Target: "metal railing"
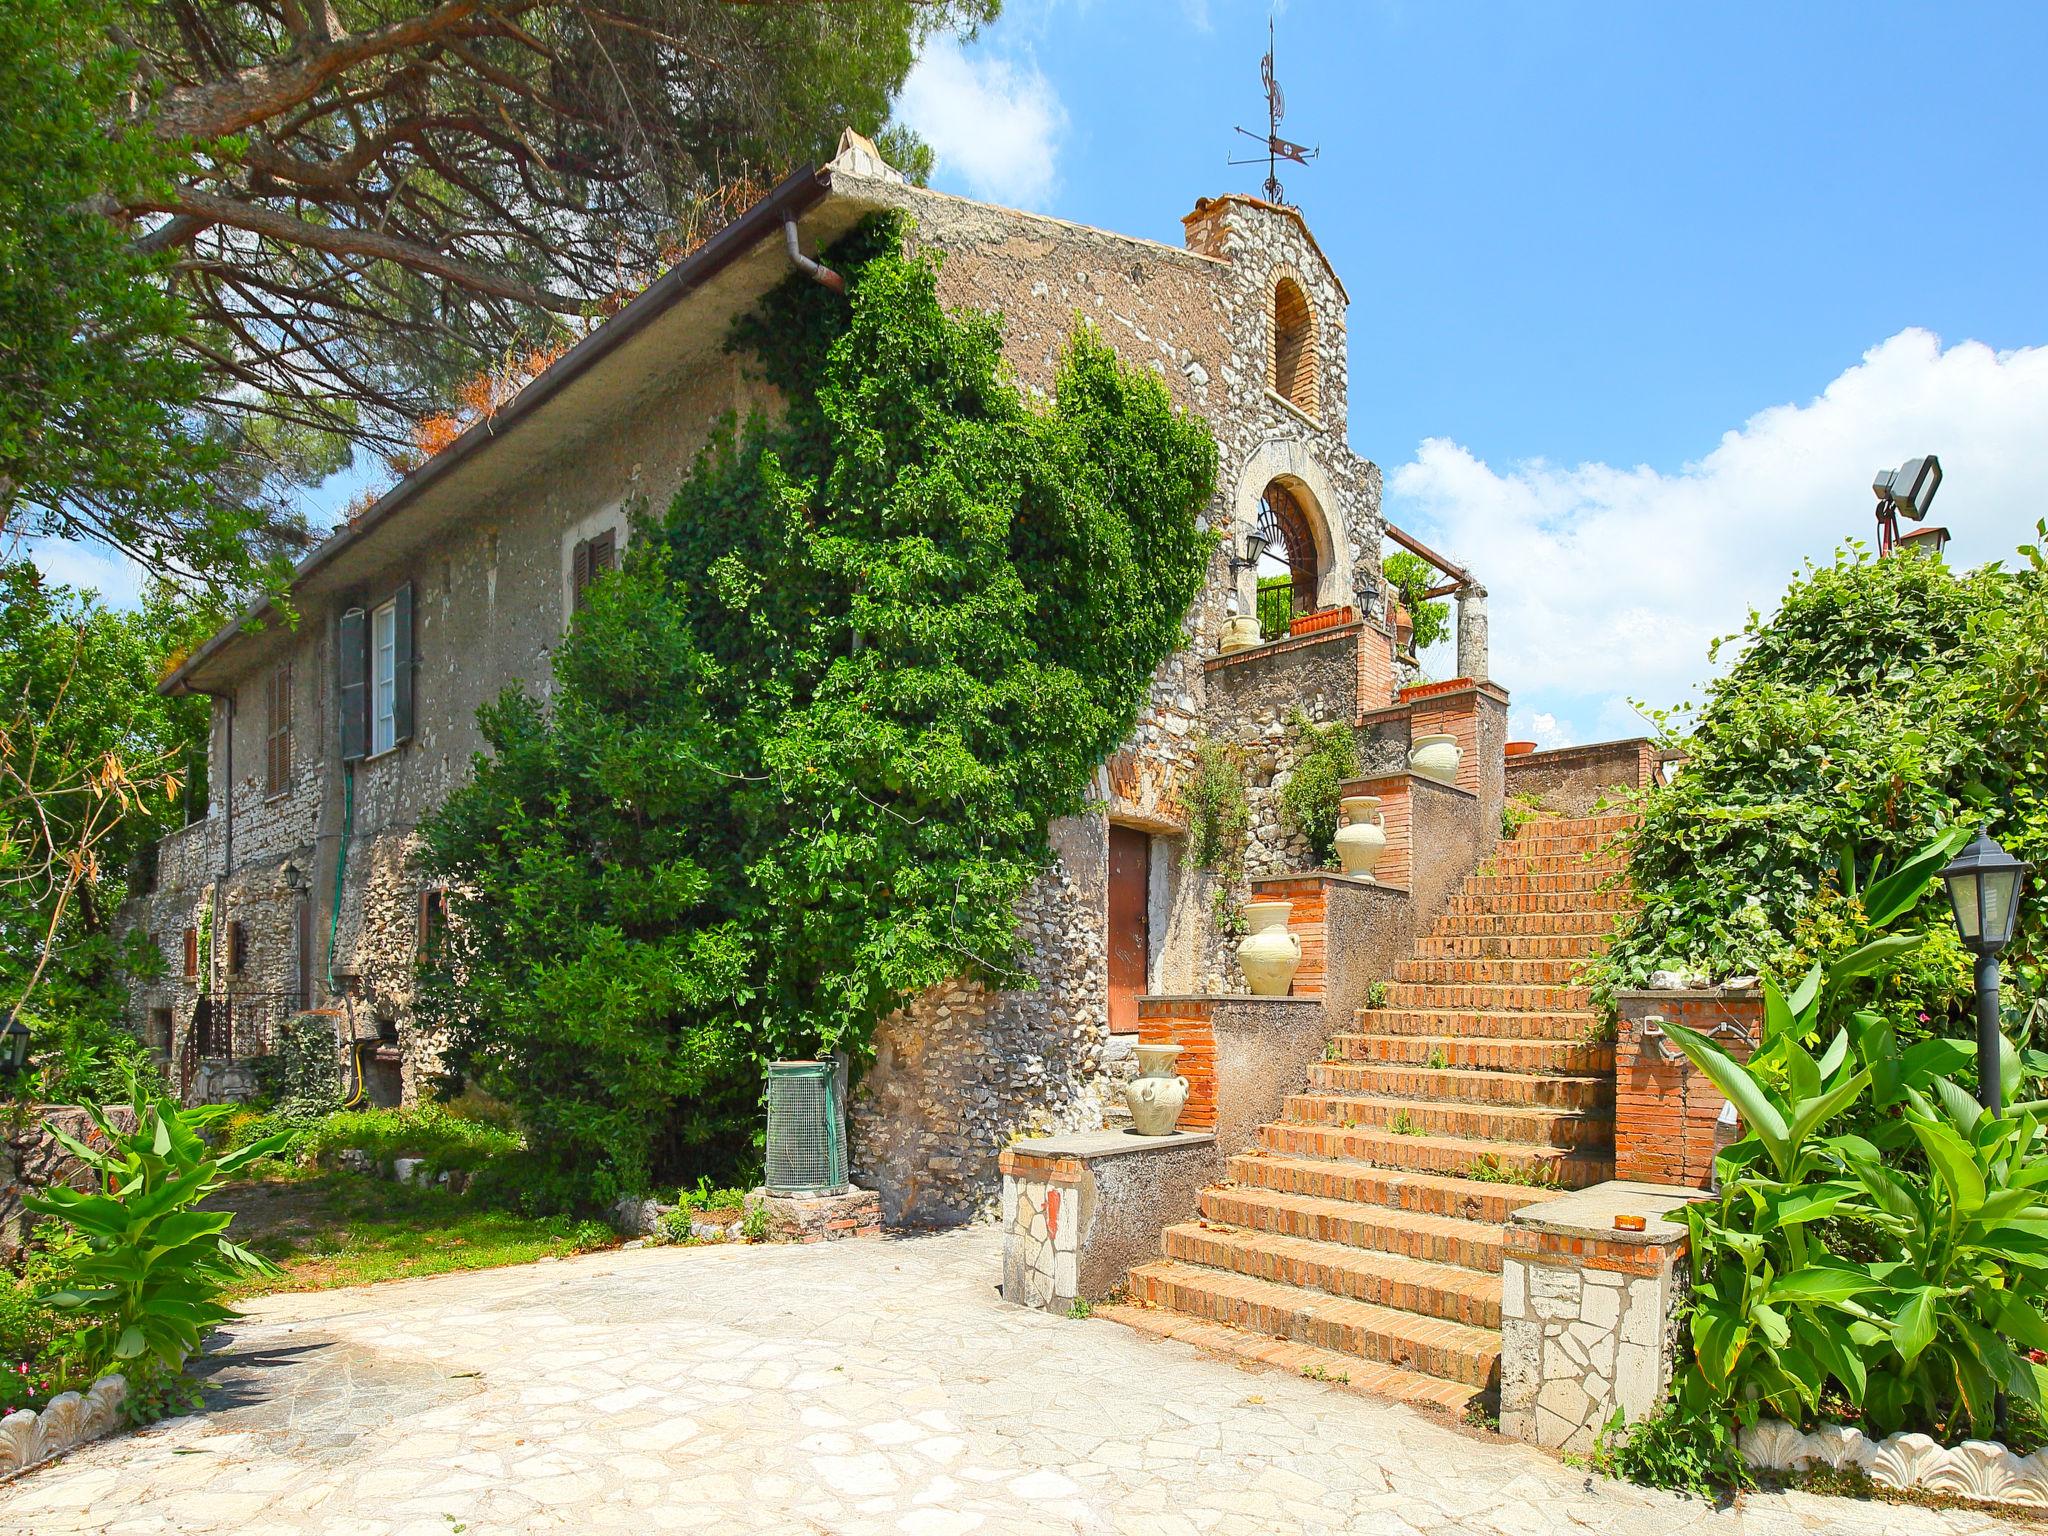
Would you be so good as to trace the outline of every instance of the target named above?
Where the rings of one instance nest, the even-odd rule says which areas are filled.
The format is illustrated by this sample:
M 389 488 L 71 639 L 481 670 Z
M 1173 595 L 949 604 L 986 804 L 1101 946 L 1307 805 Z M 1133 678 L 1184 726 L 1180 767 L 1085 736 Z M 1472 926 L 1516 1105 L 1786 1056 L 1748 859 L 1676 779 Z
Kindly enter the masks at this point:
M 181 1100 L 189 1097 L 202 1060 L 238 1061 L 268 1055 L 280 1023 L 302 1008 L 297 993 L 244 990 L 231 987 L 217 993 L 200 993 L 177 1041 L 175 1055 Z

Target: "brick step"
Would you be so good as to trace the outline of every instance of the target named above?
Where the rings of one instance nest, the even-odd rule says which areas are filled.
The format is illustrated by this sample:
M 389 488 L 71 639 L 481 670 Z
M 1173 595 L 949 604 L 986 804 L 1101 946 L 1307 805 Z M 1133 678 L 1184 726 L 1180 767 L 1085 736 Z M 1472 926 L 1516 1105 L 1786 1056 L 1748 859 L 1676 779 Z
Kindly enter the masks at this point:
M 1346 1033 L 1333 1036 L 1332 1045 L 1338 1060 L 1420 1066 L 1439 1059 L 1445 1067 L 1482 1072 L 1600 1075 L 1611 1081 L 1614 1068 L 1614 1047 L 1610 1044 L 1445 1035 Z
M 1453 1036 L 1551 1042 L 1581 1043 L 1597 1023 L 1597 1016 L 1588 1009 L 1537 1011 L 1528 1012 L 1479 1009 L 1417 1007 L 1360 1008 L 1355 1018 L 1357 1032 L 1365 1034 Z
M 1626 856 L 1610 846 L 1563 841 L 1548 847 L 1517 842 L 1500 844 L 1482 863 L 1482 873 L 1530 872 L 1538 871 L 1558 873 L 1582 872 L 1617 873 L 1629 867 Z
M 1242 1231 L 1193 1223 L 1167 1228 L 1164 1235 L 1164 1254 L 1169 1259 L 1482 1328 L 1500 1327 L 1501 1282 L 1499 1275 L 1261 1231 Z
M 1499 895 L 1627 895 L 1626 890 L 1615 885 L 1610 875 L 1594 871 L 1537 872 L 1494 874 L 1483 870 L 1468 877 L 1459 888 L 1460 896 L 1485 897 Z
M 1584 960 L 1600 956 L 1608 947 L 1612 931 L 1604 929 L 1596 932 L 1576 933 L 1541 932 L 1521 934 L 1475 933 L 1441 933 L 1434 930 L 1417 945 L 1417 959 L 1493 960 L 1556 959 Z
M 1471 1386 L 1382 1365 L 1373 1365 L 1325 1350 L 1153 1308 L 1123 1304 L 1097 1306 L 1092 1315 L 1145 1333 L 1186 1343 L 1202 1352 L 1248 1366 L 1264 1366 L 1312 1378 L 1351 1392 L 1462 1414 L 1477 1393 Z
M 1641 819 L 1633 813 L 1613 812 L 1584 817 L 1540 817 L 1525 824 L 1514 840 L 1519 843 L 1562 837 L 1611 837 L 1632 830 Z
M 1473 890 L 1473 882 L 1484 877 L 1472 877 L 1446 905 L 1445 917 L 1557 914 L 1568 915 L 1603 914 L 1612 922 L 1634 907 L 1634 896 L 1626 890 L 1603 890 L 1568 892 L 1529 892 L 1521 890 Z
M 1259 1127 L 1259 1145 L 1274 1153 L 1299 1159 L 1326 1161 L 1352 1161 L 1385 1169 L 1399 1169 L 1466 1179 L 1478 1167 L 1489 1166 L 1542 1180 L 1544 1187 L 1559 1189 L 1581 1188 L 1613 1178 L 1612 1144 L 1582 1149 L 1484 1140 L 1446 1135 L 1400 1135 L 1375 1126 L 1350 1127 L 1282 1121 Z
M 1394 981 L 1426 984 L 1527 986 L 1568 985 L 1575 981 L 1588 963 L 1584 958 L 1490 958 L 1466 959 L 1427 957 L 1398 962 L 1393 973 Z
M 1135 1301 L 1368 1361 L 1484 1389 L 1496 1379 L 1500 1349 L 1499 1333 L 1455 1323 L 1164 1259 L 1132 1270 L 1130 1291 Z
M 1480 1222 L 1505 1223 L 1515 1210 L 1554 1198 L 1560 1190 L 1374 1166 L 1366 1163 L 1286 1156 L 1261 1149 L 1234 1155 L 1229 1165 L 1229 1178 L 1240 1187 L 1255 1187 Z
M 1449 1009 L 1461 1011 L 1554 1013 L 1587 1010 L 1592 999 L 1588 987 L 1551 984 L 1510 985 L 1495 983 L 1397 982 L 1389 983 L 1386 1006 L 1396 1009 Z
M 1312 1089 L 1474 1105 L 1546 1108 L 1571 1113 L 1613 1111 L 1614 1087 L 1612 1076 L 1567 1075 L 1450 1067 L 1346 1061 L 1324 1061 L 1311 1064 L 1307 1078 Z
M 1611 937 L 1620 913 L 1608 911 L 1587 912 L 1468 913 L 1439 917 L 1429 931 L 1429 940 L 1463 937 L 1501 938 L 1522 937 L 1559 938 L 1573 936 L 1590 936 L 1604 940 Z
M 1275 1191 L 1255 1186 L 1218 1185 L 1202 1190 L 1198 1200 L 1199 1217 L 1221 1225 L 1473 1271 L 1500 1273 L 1503 1226 L 1349 1201 Z
M 1367 1095 L 1305 1093 L 1288 1096 L 1284 1103 L 1285 1119 L 1299 1123 L 1339 1127 L 1382 1129 L 1393 1135 L 1398 1124 L 1414 1128 L 1404 1134 L 1437 1135 L 1488 1142 L 1516 1143 L 1572 1149 L 1612 1145 L 1613 1123 L 1612 1113 L 1564 1113 L 1548 1109 L 1474 1105 Z

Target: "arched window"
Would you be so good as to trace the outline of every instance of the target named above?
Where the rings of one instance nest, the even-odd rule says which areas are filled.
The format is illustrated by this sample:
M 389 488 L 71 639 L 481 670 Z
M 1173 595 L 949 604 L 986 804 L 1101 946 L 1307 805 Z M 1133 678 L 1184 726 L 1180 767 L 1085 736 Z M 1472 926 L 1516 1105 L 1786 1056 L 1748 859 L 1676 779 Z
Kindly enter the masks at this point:
M 1317 414 L 1316 352 L 1314 319 L 1303 290 L 1292 277 L 1282 275 L 1274 286 L 1271 368 L 1271 387 L 1297 408 L 1311 415 Z
M 1317 548 L 1305 509 L 1292 491 L 1277 479 L 1268 485 L 1259 502 L 1258 527 L 1267 540 L 1258 569 L 1258 610 L 1263 638 L 1271 639 L 1286 634 L 1290 619 L 1316 611 L 1319 580 Z

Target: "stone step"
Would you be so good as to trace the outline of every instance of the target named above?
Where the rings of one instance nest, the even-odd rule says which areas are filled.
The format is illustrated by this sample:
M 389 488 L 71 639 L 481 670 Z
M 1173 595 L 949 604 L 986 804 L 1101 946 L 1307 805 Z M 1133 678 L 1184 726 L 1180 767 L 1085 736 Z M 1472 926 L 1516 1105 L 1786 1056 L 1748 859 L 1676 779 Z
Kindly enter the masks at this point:
M 1398 961 L 1392 976 L 1395 981 L 1425 984 L 1533 986 L 1546 985 L 1569 985 L 1576 981 L 1589 963 L 1584 958 L 1484 958 L 1470 959 L 1428 957 Z
M 1270 1152 L 1295 1158 L 1323 1161 L 1345 1161 L 1466 1179 L 1479 1169 L 1493 1169 L 1540 1182 L 1540 1188 L 1579 1189 L 1614 1177 L 1612 1143 L 1580 1149 L 1442 1135 L 1403 1135 L 1379 1127 L 1280 1121 L 1259 1127 L 1259 1144 Z
M 1162 1338 L 1177 1340 L 1211 1355 L 1248 1366 L 1268 1367 L 1324 1382 L 1344 1390 L 1461 1414 L 1478 1394 L 1473 1387 L 1384 1365 L 1371 1364 L 1321 1349 L 1149 1307 L 1121 1304 L 1096 1306 L 1092 1315 Z
M 1408 1034 L 1345 1033 L 1333 1037 L 1332 1046 L 1341 1060 L 1392 1064 L 1425 1065 L 1438 1060 L 1446 1067 L 1484 1072 L 1604 1075 L 1611 1085 L 1614 1062 L 1614 1045 L 1511 1038 Z
M 1140 1303 L 1401 1369 L 1483 1389 L 1497 1378 L 1500 1338 L 1496 1332 L 1175 1261 L 1161 1260 L 1132 1270 L 1130 1295 Z
M 1261 1231 L 1242 1231 L 1191 1222 L 1166 1229 L 1163 1250 L 1169 1259 L 1483 1328 L 1500 1327 L 1501 1282 L 1499 1275 Z
M 1287 1156 L 1258 1148 L 1232 1157 L 1228 1176 L 1238 1185 L 1387 1207 L 1464 1220 L 1503 1223 L 1518 1209 L 1554 1198 L 1561 1190 L 1380 1167 L 1364 1163 Z
M 1556 1013 L 1588 1010 L 1592 997 L 1588 987 L 1551 984 L 1527 984 L 1414 982 L 1398 981 L 1389 982 L 1386 1003 L 1389 1008 L 1403 1010 L 1448 1009 L 1462 1011 Z
M 1429 931 L 1430 940 L 1473 936 L 1492 939 L 1520 937 L 1560 938 L 1565 937 L 1594 937 L 1604 941 L 1612 935 L 1619 915 L 1615 912 L 1588 912 L 1468 913 L 1440 917 Z
M 1548 1109 L 1476 1105 L 1378 1096 L 1307 1093 L 1290 1095 L 1283 1103 L 1286 1119 L 1300 1123 L 1339 1127 L 1383 1129 L 1391 1134 L 1436 1135 L 1487 1142 L 1505 1142 L 1578 1149 L 1612 1145 L 1613 1119 L 1611 1112 L 1562 1113 Z
M 1231 1227 L 1391 1255 L 1432 1264 L 1497 1274 L 1501 1271 L 1502 1226 L 1324 1197 L 1280 1192 L 1256 1186 L 1216 1185 L 1201 1191 L 1197 1210 L 1204 1220 Z
M 1571 1075 L 1463 1068 L 1448 1064 L 1440 1066 L 1329 1060 L 1310 1064 L 1308 1078 L 1310 1089 L 1349 1094 L 1356 1093 L 1452 1104 L 1542 1108 L 1571 1113 L 1603 1111 L 1611 1115 L 1615 1097 L 1612 1075 Z
M 1444 933 L 1434 930 L 1417 945 L 1417 958 L 1428 960 L 1587 960 L 1603 954 L 1611 939 L 1611 930 L 1574 934 L 1547 932 L 1520 934 L 1476 933 Z
M 1465 1038 L 1491 1038 L 1547 1042 L 1581 1043 L 1598 1025 L 1597 1016 L 1589 1009 L 1529 1012 L 1476 1009 L 1409 1007 L 1360 1008 L 1355 1018 L 1359 1034 L 1459 1036 Z

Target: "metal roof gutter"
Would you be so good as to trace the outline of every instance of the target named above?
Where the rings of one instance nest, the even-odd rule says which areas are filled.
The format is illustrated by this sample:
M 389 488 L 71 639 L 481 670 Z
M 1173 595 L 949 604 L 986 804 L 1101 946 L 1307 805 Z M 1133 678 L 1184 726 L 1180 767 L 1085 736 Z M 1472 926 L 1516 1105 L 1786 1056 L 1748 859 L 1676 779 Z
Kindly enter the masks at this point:
M 355 519 L 317 546 L 293 569 L 292 589 L 406 508 L 409 503 L 529 417 L 690 293 L 761 241 L 779 234 L 779 226 L 820 203 L 829 189 L 829 172 L 822 168 L 792 174 L 690 256 L 659 277 L 613 317 L 583 339 L 517 394 L 502 410 L 469 426 L 455 441 L 410 472 Z M 165 697 L 191 692 L 190 677 L 254 623 L 276 612 L 274 603 L 263 598 L 207 640 L 157 686 Z

